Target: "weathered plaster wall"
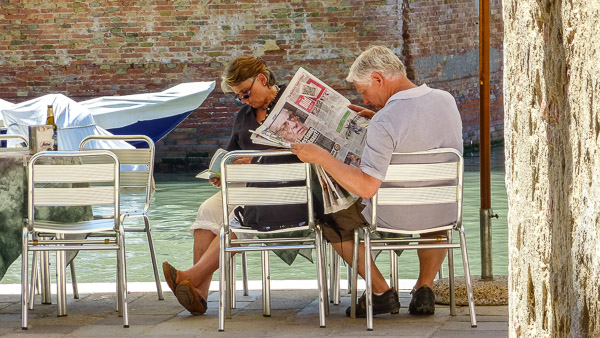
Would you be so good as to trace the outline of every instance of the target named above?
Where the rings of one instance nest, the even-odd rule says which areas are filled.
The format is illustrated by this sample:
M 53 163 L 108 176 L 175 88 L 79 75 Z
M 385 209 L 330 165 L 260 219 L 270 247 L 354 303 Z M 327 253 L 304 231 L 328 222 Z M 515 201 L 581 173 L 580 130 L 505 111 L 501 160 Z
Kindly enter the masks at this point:
M 506 181 L 509 201 L 509 307 L 510 335 L 520 337 L 600 337 L 600 245 L 598 240 L 600 233 L 600 79 L 600 3 L 595 1 L 504 0 L 505 39 L 504 60 Z

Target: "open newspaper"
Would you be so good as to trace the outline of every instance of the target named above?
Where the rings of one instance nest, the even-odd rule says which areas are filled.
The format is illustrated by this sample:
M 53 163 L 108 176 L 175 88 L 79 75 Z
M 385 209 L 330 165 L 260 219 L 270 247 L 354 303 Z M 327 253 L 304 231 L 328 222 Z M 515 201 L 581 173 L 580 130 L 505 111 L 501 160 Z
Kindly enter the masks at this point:
M 289 148 L 291 143 L 314 143 L 330 152 L 333 156 L 350 165 L 359 166 L 369 120 L 360 116 L 347 107 L 351 102 L 304 69 L 300 68 L 296 73 L 272 111 L 262 125 L 253 132 L 252 142 L 271 146 Z M 325 213 L 332 213 L 346 208 L 356 201 L 357 197 L 350 194 L 338 184 L 321 168 L 317 166 L 315 170 L 323 187 L 323 198 L 325 206 Z

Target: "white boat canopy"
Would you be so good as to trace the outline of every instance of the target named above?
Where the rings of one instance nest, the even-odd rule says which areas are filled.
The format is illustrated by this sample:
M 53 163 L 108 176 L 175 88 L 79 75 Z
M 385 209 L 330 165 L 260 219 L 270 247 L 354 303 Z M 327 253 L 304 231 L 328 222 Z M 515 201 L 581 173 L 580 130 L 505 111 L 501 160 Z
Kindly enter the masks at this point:
M 47 106 L 52 105 L 54 110 L 55 122 L 57 126 L 58 144 L 58 150 L 77 150 L 81 141 L 86 137 L 92 135 L 112 135 L 108 131 L 96 125 L 93 116 L 89 110 L 73 100 L 61 94 L 49 94 L 38 98 L 17 104 L 1 110 L 5 124 L 7 128 L 7 134 L 17 134 L 29 137 L 28 127 L 32 125 L 42 125 L 46 124 L 47 114 Z M 109 143 L 101 143 L 93 146 L 113 148 L 134 148 L 125 142 L 116 142 L 112 141 Z M 18 141 L 9 141 L 9 146 L 14 142 Z

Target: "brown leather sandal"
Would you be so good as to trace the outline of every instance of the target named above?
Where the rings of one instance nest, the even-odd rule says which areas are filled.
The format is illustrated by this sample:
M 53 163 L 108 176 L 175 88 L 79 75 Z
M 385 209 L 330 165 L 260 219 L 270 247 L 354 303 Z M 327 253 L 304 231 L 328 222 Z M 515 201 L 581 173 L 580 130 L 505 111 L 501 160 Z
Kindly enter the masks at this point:
M 165 279 L 166 282 L 169 287 L 174 294 L 175 294 L 177 286 L 176 280 L 177 278 L 177 270 L 171 265 L 167 262 L 163 262 L 162 266 Z
M 207 304 L 206 300 L 202 298 L 188 280 L 185 280 L 178 284 L 176 288 L 175 295 L 179 303 L 187 310 L 194 315 L 200 315 L 205 313 L 207 309 Z

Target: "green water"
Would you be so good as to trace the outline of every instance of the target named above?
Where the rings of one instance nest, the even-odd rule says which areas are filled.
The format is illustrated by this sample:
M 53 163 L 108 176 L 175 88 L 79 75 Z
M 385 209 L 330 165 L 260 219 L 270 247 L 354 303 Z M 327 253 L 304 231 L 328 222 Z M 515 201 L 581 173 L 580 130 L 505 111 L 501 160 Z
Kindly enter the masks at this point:
M 194 178 L 194 173 L 184 175 L 157 175 L 156 180 L 156 191 L 154 195 L 150 213 L 150 217 L 159 269 L 161 262 L 168 261 L 180 270 L 190 267 L 192 262 L 192 238 L 188 230 L 195 218 L 196 212 L 201 202 L 218 191 L 203 180 Z M 498 275 L 506 275 L 508 271 L 507 222 L 507 200 L 504 179 L 502 148 L 492 151 L 492 209 L 500 217 L 492 221 L 492 234 L 493 274 Z M 469 259 L 472 274 L 477 275 L 481 273 L 479 228 L 480 224 L 479 215 L 480 203 L 478 157 L 466 157 L 465 169 L 463 219 L 466 230 Z M 81 252 L 76 260 L 78 281 L 83 283 L 90 282 L 115 282 L 115 271 L 113 267 L 115 260 L 114 252 Z M 128 280 L 134 282 L 153 282 L 153 275 L 144 234 L 128 232 L 126 242 Z M 290 267 L 272 254 L 271 259 L 271 279 L 282 280 L 316 279 L 316 266 L 300 256 Z M 400 265 L 399 274 L 400 278 L 416 279 L 419 266 L 415 250 L 403 253 L 399 260 Z M 13 263 L 0 283 L 5 284 L 20 283 L 20 258 Z M 260 254 L 248 254 L 249 279 L 260 279 Z M 377 261 L 384 275 L 388 275 L 387 255 L 382 255 Z M 462 275 L 462 264 L 459 251 L 455 251 L 456 273 Z M 341 272 L 345 276 L 345 268 Z

